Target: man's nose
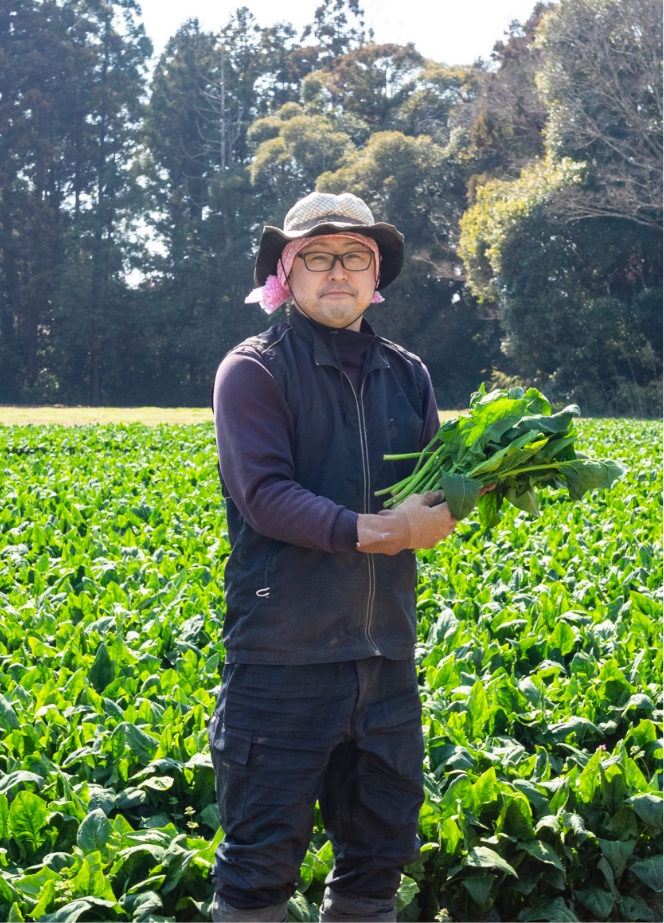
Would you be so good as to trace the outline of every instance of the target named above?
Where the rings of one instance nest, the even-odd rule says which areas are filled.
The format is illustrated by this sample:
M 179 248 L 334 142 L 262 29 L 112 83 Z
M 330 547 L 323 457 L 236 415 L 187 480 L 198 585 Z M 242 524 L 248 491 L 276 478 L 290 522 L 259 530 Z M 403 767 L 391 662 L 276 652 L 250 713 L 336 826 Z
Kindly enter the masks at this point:
M 347 272 L 342 264 L 340 255 L 336 255 L 334 262 L 329 272 L 329 278 L 336 280 L 344 278 L 347 278 Z

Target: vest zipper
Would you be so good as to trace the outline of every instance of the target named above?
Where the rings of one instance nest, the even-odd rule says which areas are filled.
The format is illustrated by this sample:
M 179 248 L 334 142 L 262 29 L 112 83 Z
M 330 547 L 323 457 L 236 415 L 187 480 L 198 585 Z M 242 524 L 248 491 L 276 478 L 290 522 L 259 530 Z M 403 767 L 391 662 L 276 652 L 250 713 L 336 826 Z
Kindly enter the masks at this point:
M 344 376 L 348 381 L 355 399 L 358 416 L 363 470 L 364 502 L 364 513 L 370 513 L 370 501 L 371 493 L 369 456 L 362 394 L 366 377 L 361 385 L 359 397 L 349 376 L 343 371 Z M 375 655 L 380 656 L 380 652 L 373 640 L 370 632 L 375 596 L 376 582 L 374 554 L 365 554 L 367 561 L 369 580 L 369 591 L 365 619 L 365 636 Z

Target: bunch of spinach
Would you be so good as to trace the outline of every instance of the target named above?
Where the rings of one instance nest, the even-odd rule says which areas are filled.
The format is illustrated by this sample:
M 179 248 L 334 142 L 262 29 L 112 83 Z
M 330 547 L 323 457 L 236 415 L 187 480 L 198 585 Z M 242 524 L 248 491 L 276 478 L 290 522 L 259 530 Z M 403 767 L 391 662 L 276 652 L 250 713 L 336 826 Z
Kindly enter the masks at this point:
M 460 416 L 442 425 L 434 440 L 419 454 L 385 456 L 386 460 L 417 458 L 415 469 L 409 477 L 376 494 L 391 494 L 384 507 L 394 507 L 413 494 L 442 488 L 452 515 L 458 520 L 465 519 L 477 505 L 481 523 L 487 531 L 500 521 L 500 510 L 504 500 L 529 513 L 538 514 L 538 500 L 534 488 L 546 485 L 567 489 L 571 500 L 579 500 L 587 490 L 610 488 L 625 471 L 624 465 L 609 459 L 593 460 L 574 449 L 577 434 L 572 420 L 581 413 L 576 405 L 570 405 L 560 412 L 552 415 L 550 402 L 537 390 L 516 388 L 495 390 L 487 394 L 483 384 L 471 397 L 469 414 Z M 496 484 L 494 489 L 480 496 L 481 487 Z

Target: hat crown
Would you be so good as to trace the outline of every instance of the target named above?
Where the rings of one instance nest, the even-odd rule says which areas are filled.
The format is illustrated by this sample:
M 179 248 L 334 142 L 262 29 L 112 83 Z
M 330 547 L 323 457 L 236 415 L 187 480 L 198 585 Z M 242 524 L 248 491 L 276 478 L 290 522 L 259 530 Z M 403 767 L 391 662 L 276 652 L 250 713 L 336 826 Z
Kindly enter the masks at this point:
M 373 215 L 366 203 L 358 197 L 350 193 L 344 193 L 337 195 L 327 193 L 313 192 L 294 204 L 287 214 L 284 221 L 284 232 L 291 232 L 308 230 L 318 224 L 327 223 L 355 225 L 371 225 L 375 223 Z

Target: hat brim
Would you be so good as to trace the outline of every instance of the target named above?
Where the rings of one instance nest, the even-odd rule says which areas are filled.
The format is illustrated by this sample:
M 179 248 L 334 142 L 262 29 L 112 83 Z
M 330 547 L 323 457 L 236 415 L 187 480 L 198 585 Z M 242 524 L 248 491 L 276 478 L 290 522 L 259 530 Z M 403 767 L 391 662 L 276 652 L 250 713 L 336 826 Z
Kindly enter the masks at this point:
M 371 237 L 378 245 L 381 257 L 379 282 L 376 289 L 381 290 L 388 286 L 399 274 L 402 268 L 404 253 L 404 237 L 393 225 L 381 222 L 371 225 L 362 225 L 351 223 L 331 221 L 326 221 L 305 230 L 288 232 L 272 226 L 265 226 L 260 241 L 254 276 L 257 285 L 264 285 L 268 276 L 276 274 L 278 261 L 285 246 L 292 241 L 303 238 L 337 234 L 347 231 Z

